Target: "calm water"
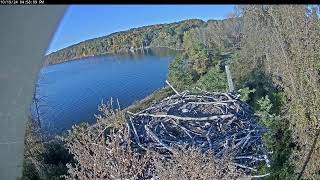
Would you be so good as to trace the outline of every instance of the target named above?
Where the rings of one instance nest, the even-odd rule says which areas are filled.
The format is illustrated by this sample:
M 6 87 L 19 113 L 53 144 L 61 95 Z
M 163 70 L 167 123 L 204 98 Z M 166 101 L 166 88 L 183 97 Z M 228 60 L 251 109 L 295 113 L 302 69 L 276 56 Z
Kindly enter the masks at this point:
M 82 122 L 94 122 L 94 114 L 97 114 L 97 108 L 101 101 L 107 102 L 111 97 L 118 98 L 122 109 L 136 101 L 142 99 L 156 90 L 164 86 L 167 75 L 169 64 L 177 52 L 162 48 L 139 52 L 114 56 L 102 56 L 86 58 L 79 60 L 49 66 L 42 69 L 39 75 L 37 97 L 41 99 L 39 103 L 41 126 L 42 128 L 51 132 L 60 132 L 71 127 L 74 124 Z

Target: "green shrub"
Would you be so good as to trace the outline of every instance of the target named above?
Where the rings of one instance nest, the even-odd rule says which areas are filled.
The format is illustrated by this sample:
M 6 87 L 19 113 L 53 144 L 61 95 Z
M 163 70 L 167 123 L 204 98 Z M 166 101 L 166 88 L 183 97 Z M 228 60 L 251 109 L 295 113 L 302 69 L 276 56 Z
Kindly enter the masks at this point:
M 226 77 L 224 72 L 220 70 L 220 68 L 219 64 L 217 64 L 209 70 L 206 74 L 201 77 L 200 78 L 195 85 L 197 87 L 198 87 L 203 90 L 210 91 L 227 91 L 228 86 L 227 83 Z

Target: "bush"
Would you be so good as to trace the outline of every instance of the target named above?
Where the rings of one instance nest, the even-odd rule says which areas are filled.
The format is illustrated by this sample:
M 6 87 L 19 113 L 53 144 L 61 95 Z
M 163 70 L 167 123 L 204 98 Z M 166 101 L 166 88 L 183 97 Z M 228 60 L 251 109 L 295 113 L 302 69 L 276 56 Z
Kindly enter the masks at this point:
M 167 179 L 234 179 L 244 174 L 237 169 L 231 162 L 230 158 L 226 157 L 221 159 L 214 159 L 213 153 L 208 152 L 204 154 L 201 150 L 194 147 L 188 148 L 184 147 L 181 149 L 174 148 L 174 153 L 170 156 L 151 151 L 147 149 L 143 150 L 134 148 L 129 136 L 124 113 L 119 110 L 114 110 L 109 106 L 100 106 L 103 116 L 98 116 L 98 122 L 92 126 L 85 124 L 74 126 L 64 141 L 68 150 L 73 154 L 76 162 L 67 164 L 68 170 L 68 174 L 64 177 L 67 179 L 148 179 L 152 178 Z
M 159 179 L 169 179 L 167 180 L 176 179 L 186 180 L 193 179 L 236 179 L 243 175 L 243 172 L 239 170 L 233 165 L 230 157 L 225 156 L 221 159 L 215 159 L 212 152 L 203 153 L 199 148 L 193 147 L 188 148 L 184 147 L 182 149 L 174 152 L 172 158 L 168 159 L 164 159 L 156 158 L 155 167 L 155 177 Z
M 65 148 L 63 143 L 59 137 L 57 137 L 48 141 L 43 140 L 45 139 L 41 134 L 40 129 L 35 122 L 31 118 L 27 123 L 25 139 L 25 152 L 24 156 L 23 167 L 22 180 L 53 179 L 64 179 L 60 176 L 66 174 L 67 170 L 66 163 L 73 161 L 72 157 Z
M 147 153 L 143 156 L 135 152 L 131 148 L 131 143 L 128 137 L 128 131 L 125 125 L 125 118 L 124 113 L 119 110 L 114 110 L 109 106 L 104 105 L 100 106 L 100 110 L 104 116 L 97 116 L 97 123 L 91 127 L 87 124 L 75 125 L 64 140 L 68 149 L 74 156 L 76 163 L 71 163 L 67 164 L 68 170 L 68 174 L 64 177 L 67 179 L 113 179 L 144 178 L 149 176 L 148 171 L 147 171 L 152 157 Z
M 291 136 L 291 132 L 288 125 L 289 124 L 285 118 L 281 118 L 280 116 L 273 113 L 272 112 L 273 105 L 271 101 L 267 95 L 257 101 L 257 105 L 258 109 L 256 111 L 260 117 L 260 123 L 264 125 L 268 130 L 263 137 L 267 147 L 272 152 L 271 159 L 271 166 L 270 170 L 271 174 L 267 179 L 295 179 L 294 169 L 292 164 L 289 163 L 289 159 L 292 152 L 293 146 Z M 273 96 L 276 97 L 281 98 L 281 96 Z M 261 169 L 261 171 L 266 171 L 265 169 Z M 273 101 L 277 102 L 276 100 Z
M 218 63 L 217 65 L 211 68 L 206 74 L 201 77 L 200 78 L 195 85 L 195 86 L 200 88 L 200 89 L 208 91 L 227 91 L 228 86 L 227 83 L 226 77 L 224 72 L 220 70 L 220 67 Z
M 187 62 L 183 59 L 186 58 L 182 55 L 178 55 L 170 64 L 169 69 L 168 79 L 176 88 L 180 90 L 184 89 L 194 83 L 192 72 L 190 71 Z

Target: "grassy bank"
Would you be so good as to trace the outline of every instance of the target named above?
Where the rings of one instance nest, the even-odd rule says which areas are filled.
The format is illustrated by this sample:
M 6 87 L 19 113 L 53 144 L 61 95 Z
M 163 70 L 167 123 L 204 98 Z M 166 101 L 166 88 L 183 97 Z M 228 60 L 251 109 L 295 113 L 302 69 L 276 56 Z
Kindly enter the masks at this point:
M 143 99 L 139 101 L 134 102 L 133 104 L 128 107 L 122 110 L 125 112 L 127 111 L 136 112 L 140 111 L 150 106 L 150 105 L 158 102 L 164 98 L 169 96 L 173 94 L 174 92 L 170 89 L 171 88 L 167 86 L 162 88 L 158 90 L 157 90 L 148 96 Z

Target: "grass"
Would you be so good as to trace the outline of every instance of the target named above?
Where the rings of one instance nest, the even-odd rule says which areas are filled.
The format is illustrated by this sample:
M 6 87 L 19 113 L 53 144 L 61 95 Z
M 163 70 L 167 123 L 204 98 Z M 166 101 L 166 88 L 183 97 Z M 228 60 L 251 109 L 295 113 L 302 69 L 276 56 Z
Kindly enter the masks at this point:
M 134 102 L 133 104 L 123 110 L 125 112 L 127 111 L 136 112 L 140 111 L 150 106 L 150 105 L 155 103 L 158 102 L 166 97 L 167 97 L 173 94 L 174 92 L 170 89 L 171 88 L 166 86 L 154 92 L 150 95 L 139 101 Z

